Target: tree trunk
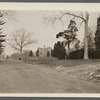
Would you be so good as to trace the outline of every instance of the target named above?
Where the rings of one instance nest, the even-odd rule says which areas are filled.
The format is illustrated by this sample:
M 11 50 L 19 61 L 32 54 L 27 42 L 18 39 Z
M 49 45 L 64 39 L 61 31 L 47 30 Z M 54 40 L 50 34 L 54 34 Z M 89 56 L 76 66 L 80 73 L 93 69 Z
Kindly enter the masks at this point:
M 70 44 L 68 42 L 68 51 L 66 52 L 67 56 L 67 59 L 69 59 L 70 49 Z
M 23 56 L 22 49 L 20 50 L 21 60 L 23 60 Z
M 1 53 L 0 55 L 0 61 L 1 59 Z
M 84 21 L 85 25 L 85 32 L 84 36 L 85 34 L 84 39 L 84 59 L 89 59 L 88 54 L 88 25 L 89 15 L 87 11 L 86 13 L 86 20 Z
M 67 53 L 66 52 L 68 51 L 65 51 L 65 61 L 67 58 Z M 65 48 L 65 50 L 66 50 L 66 49 Z

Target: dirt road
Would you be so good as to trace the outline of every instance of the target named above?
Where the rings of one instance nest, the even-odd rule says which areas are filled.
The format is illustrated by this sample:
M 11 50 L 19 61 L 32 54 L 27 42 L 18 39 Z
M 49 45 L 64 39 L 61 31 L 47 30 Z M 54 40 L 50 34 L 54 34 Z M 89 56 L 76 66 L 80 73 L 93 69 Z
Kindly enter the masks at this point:
M 0 65 L 0 93 L 100 93 L 100 86 L 93 83 L 81 80 L 76 79 L 72 77 L 70 77 L 65 73 L 61 71 L 56 69 L 57 68 L 52 68 L 42 65 L 34 65 L 22 62 L 23 61 L 7 60 L 5 61 L 3 61 Z

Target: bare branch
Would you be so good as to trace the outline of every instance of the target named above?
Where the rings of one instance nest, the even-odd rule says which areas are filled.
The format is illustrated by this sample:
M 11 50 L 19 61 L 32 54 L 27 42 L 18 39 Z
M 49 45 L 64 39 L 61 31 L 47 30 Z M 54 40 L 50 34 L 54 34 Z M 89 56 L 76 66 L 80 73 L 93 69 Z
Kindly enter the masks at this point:
M 16 50 L 20 51 L 21 50 L 14 45 L 16 44 L 11 44 L 9 43 L 10 46 Z
M 84 21 L 85 21 L 85 17 L 84 19 L 83 16 L 81 16 L 74 14 L 67 12 L 62 12 L 62 14 L 61 18 L 66 15 L 70 15 L 81 19 Z
M 19 45 L 17 38 L 15 37 L 14 36 L 14 40 L 19 47 L 20 47 L 20 43 Z
M 24 47 L 30 44 L 37 43 L 37 41 L 35 40 L 31 41 L 27 41 L 25 44 L 21 45 Z
M 58 11 L 60 12 L 55 14 L 44 18 L 44 21 L 49 24 L 51 23 L 54 27 L 55 23 L 59 21 L 60 22 L 62 26 L 62 30 L 64 30 L 64 24 L 65 26 L 64 19 L 65 17 L 69 15 L 70 16 L 75 17 L 73 18 L 78 18 L 82 20 L 82 23 L 86 21 L 85 16 L 84 18 L 83 13 L 77 14 L 71 13 L 73 12 L 63 11 Z

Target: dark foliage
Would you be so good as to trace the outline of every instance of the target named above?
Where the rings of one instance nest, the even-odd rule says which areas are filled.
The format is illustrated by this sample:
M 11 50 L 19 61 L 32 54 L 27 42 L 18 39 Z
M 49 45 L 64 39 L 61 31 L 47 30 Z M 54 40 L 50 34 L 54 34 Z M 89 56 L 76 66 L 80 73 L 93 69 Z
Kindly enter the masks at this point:
M 56 38 L 58 38 L 62 36 L 63 34 L 64 36 L 64 32 L 59 32 L 56 36 Z
M 97 49 L 100 49 L 100 16 L 97 20 L 97 30 L 96 31 L 94 41 L 95 39 L 95 45 Z
M 80 49 L 82 50 L 78 50 L 70 53 L 70 56 L 69 54 L 70 59 L 83 59 L 84 55 L 84 49 Z M 90 59 L 100 59 L 100 50 L 89 49 L 91 50 L 88 51 L 88 55 Z
M 50 52 L 48 50 L 47 55 L 47 57 L 50 57 Z
M 84 55 L 84 50 L 82 49 L 80 50 L 78 50 L 70 53 L 69 58 L 72 59 L 83 59 Z
M 19 58 L 19 60 L 22 60 L 22 58 Z
M 94 59 L 100 59 L 100 50 L 95 50 L 94 52 L 93 50 L 92 57 Z
M 6 59 L 9 59 L 9 56 L 7 54 Z
M 33 54 L 32 50 L 30 50 L 29 55 L 31 58 L 33 55 Z
M 36 55 L 38 58 L 39 56 L 39 50 L 37 48 Z
M 0 55 L 4 50 L 4 45 L 1 43 L 5 42 L 5 41 L 4 37 L 7 35 L 2 35 L 2 27 L 0 30 Z M 5 22 L 1 20 L 0 21 L 0 25 L 6 24 L 5 23 Z M 4 15 L 0 16 L 0 18 L 4 17 L 2 16 Z
M 65 59 L 65 49 L 62 42 L 58 41 L 59 42 L 55 43 L 54 48 L 52 51 L 52 56 L 57 58 L 60 59 Z

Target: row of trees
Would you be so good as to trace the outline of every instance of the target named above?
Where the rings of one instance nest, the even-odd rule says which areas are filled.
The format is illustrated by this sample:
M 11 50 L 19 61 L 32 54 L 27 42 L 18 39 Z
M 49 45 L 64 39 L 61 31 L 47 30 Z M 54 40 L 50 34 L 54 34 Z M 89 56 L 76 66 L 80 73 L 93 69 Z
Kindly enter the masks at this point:
M 59 13 L 56 17 L 56 14 L 55 16 L 51 16 L 47 18 L 46 19 L 47 22 L 52 22 L 53 24 L 59 20 L 62 24 L 63 25 L 64 25 L 63 20 L 66 16 L 71 16 L 74 18 L 70 20 L 68 27 L 65 31 L 64 28 L 62 32 L 58 32 L 58 35 L 57 33 L 56 38 L 63 37 L 65 39 L 62 43 L 58 42 L 59 43 L 55 44 L 55 49 L 59 44 L 59 46 L 64 49 L 63 50 L 62 52 L 67 53 L 65 54 L 65 55 L 69 56 L 70 50 L 70 44 L 75 43 L 76 41 L 76 46 L 74 47 L 78 48 L 79 40 L 77 39 L 77 35 L 76 33 L 79 29 L 78 28 L 75 20 L 72 20 L 76 18 L 81 20 L 81 24 L 84 23 L 84 44 L 83 42 L 84 46 L 83 45 L 84 49 L 84 59 L 89 59 L 88 54 L 89 42 L 88 44 L 89 40 L 89 28 L 88 24 L 89 18 L 89 13 L 86 11 L 87 12 L 73 13 L 66 11 L 59 11 Z M 23 57 L 23 51 L 25 47 L 34 43 L 38 43 L 37 42 L 36 40 L 31 40 L 31 34 L 25 30 L 24 29 L 20 29 L 12 33 L 11 37 L 13 37 L 9 40 L 11 41 L 9 44 L 12 48 L 19 51 L 21 56 L 22 59 Z M 98 48 L 100 47 L 99 44 L 99 39 L 100 23 L 100 19 L 97 24 L 98 24 L 97 26 L 97 30 L 95 35 L 96 35 L 95 39 L 96 47 Z M 0 54 L 3 50 L 3 47 L 2 42 L 6 41 L 2 38 L 6 36 L 5 35 L 1 35 L 0 33 Z M 3 12 L 0 17 L 1 17 L 5 14 L 7 15 L 11 15 L 12 13 L 13 12 L 6 11 L 6 13 Z M 0 25 L 3 25 L 4 23 L 4 21 L 0 21 Z M 65 46 L 67 46 L 68 50 L 67 52 L 65 50 Z M 59 51 L 58 49 L 57 53 Z M 54 53 L 53 55 L 55 55 Z M 65 57 L 66 59 L 66 56 Z
M 70 47 L 71 44 L 74 44 L 74 49 L 73 51 L 82 49 L 82 51 L 84 47 L 85 48 L 85 41 L 84 39 L 83 46 L 78 45 L 80 44 L 80 42 L 77 37 L 77 34 L 78 28 L 75 20 L 70 20 L 68 27 L 68 29 L 63 31 L 64 32 L 59 32 L 56 36 L 56 38 L 60 38 L 61 37 L 65 39 L 65 40 L 61 42 L 59 40 L 56 44 L 55 42 L 54 48 L 52 52 L 52 56 L 56 57 L 60 59 L 64 59 L 69 58 L 69 55 L 72 51 Z M 15 31 L 17 32 L 12 33 L 12 38 L 14 38 L 10 40 L 13 41 L 13 45 L 11 42 L 10 46 L 11 46 L 15 49 L 19 51 L 20 51 L 20 52 L 22 56 L 23 50 L 23 48 L 31 44 L 36 42 L 34 41 L 29 38 L 30 34 L 28 34 L 26 33 L 28 32 L 23 29 L 19 30 Z M 88 45 L 87 43 L 87 47 L 88 49 L 89 47 L 88 52 L 90 48 L 91 49 L 92 44 L 93 45 L 95 39 L 96 48 L 97 47 L 99 50 L 100 48 L 100 43 L 99 39 L 100 35 L 100 18 L 98 18 L 97 25 L 97 30 L 95 36 L 95 38 L 93 41 L 93 34 L 92 30 L 88 27 L 88 36 L 87 41 Z M 31 50 L 29 55 L 31 55 L 29 56 L 33 55 Z M 68 50 L 65 49 L 66 45 L 67 45 Z M 88 54 L 87 56 L 89 55 L 87 51 L 87 55 Z M 49 57 L 49 52 L 48 55 Z M 85 53 L 85 49 L 84 50 Z
M 59 46 L 58 45 L 62 46 L 60 47 L 64 49 L 63 50 L 62 52 L 66 53 L 65 55 L 65 59 L 67 54 L 67 57 L 69 57 L 70 51 L 70 45 L 73 43 L 75 43 L 75 47 L 76 49 L 80 47 L 78 47 L 80 42 L 77 37 L 77 34 L 76 34 L 78 30 L 79 30 L 77 26 L 76 21 L 72 19 L 71 19 L 67 29 L 62 31 L 63 32 L 59 32 L 56 36 L 56 38 L 62 37 L 65 39 L 62 43 L 58 42 L 56 45 L 55 43 L 55 47 Z M 78 13 L 75 14 L 67 11 L 58 11 L 60 12 L 59 15 L 55 16 L 46 18 L 47 23 L 48 21 L 48 20 L 54 23 L 58 20 L 62 22 L 62 23 L 64 26 L 63 22 L 63 18 L 67 16 L 73 16 L 74 18 L 74 19 L 76 18 L 81 19 L 81 24 L 84 23 L 84 44 L 83 42 L 84 46 L 84 59 L 88 59 L 88 51 L 89 45 L 88 47 L 89 43 L 88 44 L 89 36 L 89 29 L 88 25 L 89 17 L 89 13 L 87 12 L 80 13 L 76 14 Z M 31 37 L 30 32 L 29 34 L 26 30 L 22 29 L 17 30 L 16 32 L 12 33 L 12 37 L 11 41 L 12 41 L 10 44 L 10 46 L 16 50 L 18 50 L 20 52 L 21 56 L 22 59 L 23 57 L 22 58 L 23 50 L 26 46 L 27 46 L 31 44 L 36 43 L 36 41 L 30 39 L 30 35 Z M 68 50 L 66 52 L 65 48 L 67 44 L 67 46 Z M 58 48 L 57 53 L 59 50 Z M 53 55 L 55 56 L 54 52 Z M 54 51 L 55 53 L 55 50 Z
M 74 17 L 70 20 L 67 30 L 66 28 L 65 31 L 63 27 L 63 31 L 57 33 L 59 34 L 56 35 L 56 39 L 57 38 L 63 37 L 65 40 L 61 43 L 62 42 L 58 42 L 57 45 L 56 43 L 54 47 L 55 48 L 58 48 L 58 50 L 56 51 L 55 50 L 55 49 L 54 50 L 54 52 L 58 52 L 59 50 L 60 52 L 59 48 L 58 47 L 59 45 L 62 49 L 63 47 L 62 51 L 64 56 L 64 53 L 66 53 L 65 56 L 65 60 L 66 58 L 66 54 L 68 58 L 69 57 L 70 51 L 70 45 L 74 43 L 75 43 L 75 49 L 78 49 L 79 48 L 79 44 L 80 42 L 77 37 L 77 34 L 76 34 L 79 29 L 77 26 L 76 21 L 72 19 L 78 18 L 77 19 L 77 20 L 80 19 L 78 20 L 82 20 L 81 21 L 80 25 L 82 25 L 83 22 L 84 24 L 84 41 L 83 45 L 84 49 L 84 59 L 89 59 L 88 55 L 89 47 L 91 43 L 91 35 L 90 37 L 91 33 L 90 35 L 91 31 L 90 33 L 88 24 L 89 20 L 89 12 L 85 11 L 87 12 L 82 12 L 76 13 L 65 11 L 59 11 L 59 14 L 54 16 L 50 16 L 45 18 L 45 21 L 53 23 L 53 24 L 57 22 L 58 21 L 60 21 L 64 27 L 63 19 L 65 19 L 65 17 L 70 16 Z M 21 29 L 22 30 L 17 30 L 16 32 L 12 33 L 12 37 L 14 37 L 10 40 L 14 42 L 10 44 L 10 46 L 19 51 L 20 51 L 21 57 L 22 59 L 23 48 L 33 43 L 35 43 L 35 42 L 31 40 L 28 36 L 29 36 L 25 30 Z M 96 35 L 95 42 L 98 43 L 99 39 L 98 34 L 99 27 L 97 25 L 98 31 L 97 29 Z M 66 52 L 65 47 L 67 46 L 68 50 Z M 52 54 L 55 56 L 55 53 Z M 97 45 L 95 46 L 99 47 Z M 99 21 L 98 24 L 99 26 Z

